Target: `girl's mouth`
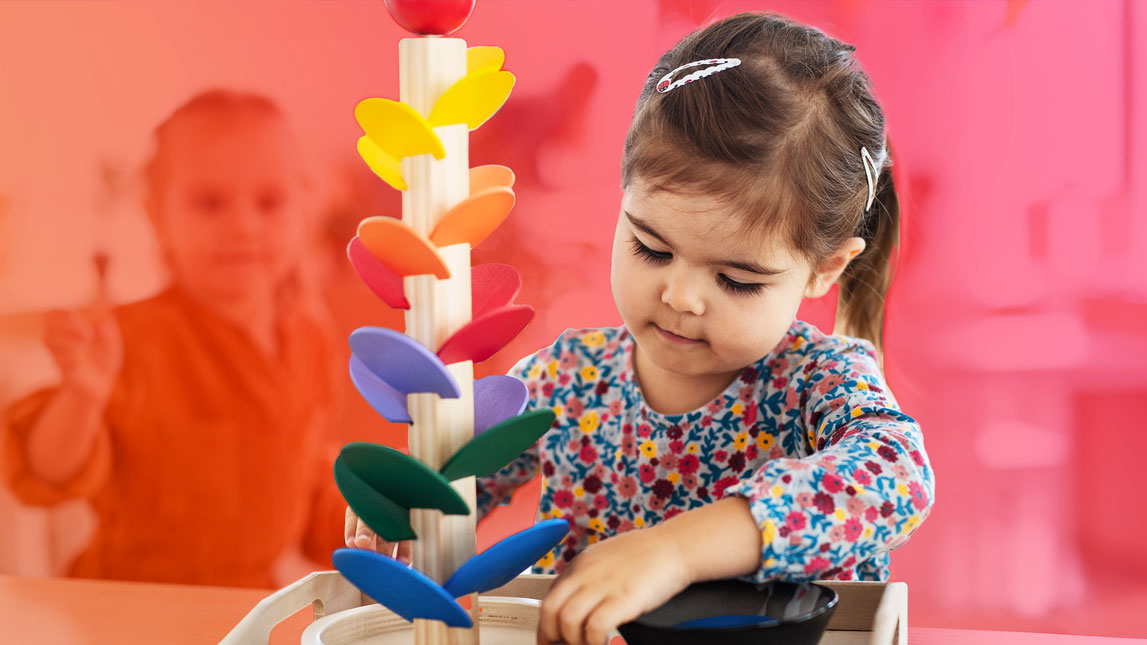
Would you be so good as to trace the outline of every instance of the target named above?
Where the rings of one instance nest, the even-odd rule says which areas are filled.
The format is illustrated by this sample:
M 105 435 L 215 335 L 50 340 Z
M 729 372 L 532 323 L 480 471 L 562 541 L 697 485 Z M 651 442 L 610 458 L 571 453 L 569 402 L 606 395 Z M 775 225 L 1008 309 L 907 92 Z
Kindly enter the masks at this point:
M 258 253 L 236 252 L 234 253 L 219 253 L 214 256 L 214 261 L 222 265 L 244 265 L 259 264 L 265 262 L 265 258 L 263 254 Z
M 663 329 L 655 323 L 652 323 L 654 327 L 662 337 L 674 343 L 685 345 L 697 344 L 702 342 L 701 340 L 697 339 L 688 338 Z

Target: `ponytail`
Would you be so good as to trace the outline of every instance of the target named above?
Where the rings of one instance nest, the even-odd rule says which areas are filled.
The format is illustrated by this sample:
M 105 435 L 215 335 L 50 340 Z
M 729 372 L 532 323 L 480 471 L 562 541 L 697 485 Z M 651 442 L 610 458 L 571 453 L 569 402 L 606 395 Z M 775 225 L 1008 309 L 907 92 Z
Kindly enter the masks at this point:
M 838 281 L 839 290 L 835 332 L 868 340 L 874 344 L 879 356 L 883 356 L 883 326 L 885 301 L 893 275 L 892 256 L 899 243 L 900 207 L 891 167 L 891 154 L 889 160 L 884 163 L 876 181 L 876 193 L 872 206 L 864 216 L 859 233 L 866 243 L 865 250 L 848 265 Z

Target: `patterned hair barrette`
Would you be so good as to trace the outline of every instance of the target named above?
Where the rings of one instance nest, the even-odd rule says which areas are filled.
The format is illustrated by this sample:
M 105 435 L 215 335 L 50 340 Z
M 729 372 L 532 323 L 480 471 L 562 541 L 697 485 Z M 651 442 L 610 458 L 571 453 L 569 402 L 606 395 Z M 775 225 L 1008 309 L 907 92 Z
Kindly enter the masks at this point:
M 741 60 L 737 58 L 719 58 L 695 61 L 678 67 L 664 76 L 657 85 L 657 92 L 666 93 L 676 88 L 721 71 L 735 67 L 741 64 Z M 681 70 L 700 66 L 707 66 L 701 69 L 671 82 L 671 78 Z

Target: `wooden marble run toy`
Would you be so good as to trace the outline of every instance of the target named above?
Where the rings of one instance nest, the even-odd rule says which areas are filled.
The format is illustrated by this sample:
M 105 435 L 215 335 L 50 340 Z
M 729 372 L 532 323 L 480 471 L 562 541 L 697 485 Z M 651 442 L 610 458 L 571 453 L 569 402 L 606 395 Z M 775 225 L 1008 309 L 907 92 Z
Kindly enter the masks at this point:
M 545 521 L 475 555 L 475 477 L 493 474 L 517 458 L 551 427 L 556 416 L 548 409 L 523 413 L 528 397 L 525 385 L 509 375 L 473 379 L 473 365 L 489 358 L 522 331 L 533 317 L 533 308 L 513 302 L 522 284 L 514 268 L 496 263 L 471 267 L 470 252 L 502 223 L 515 204 L 513 171 L 503 166 L 469 167 L 468 136 L 502 107 L 514 86 L 514 75 L 502 69 L 505 53 L 498 47 L 466 47 L 464 40 L 440 37 L 464 23 L 474 2 L 419 2 L 388 0 L 387 7 L 400 24 L 423 35 L 399 42 L 400 101 L 371 97 L 359 103 L 354 114 L 364 133 L 357 143 L 360 156 L 383 181 L 403 192 L 402 219 L 380 216 L 363 219 L 348 246 L 348 259 L 371 290 L 390 306 L 406 310 L 406 335 L 386 328 L 363 327 L 350 334 L 350 377 L 361 395 L 388 421 L 410 424 L 410 455 L 381 445 L 359 442 L 344 446 L 335 464 L 334 479 L 349 505 L 370 528 L 386 541 L 412 540 L 412 567 L 368 550 L 340 549 L 331 557 L 336 568 L 359 589 L 414 625 L 416 644 L 477 643 L 477 594 L 504 585 L 556 546 L 569 530 L 565 520 Z M 456 599 L 470 596 L 468 611 Z

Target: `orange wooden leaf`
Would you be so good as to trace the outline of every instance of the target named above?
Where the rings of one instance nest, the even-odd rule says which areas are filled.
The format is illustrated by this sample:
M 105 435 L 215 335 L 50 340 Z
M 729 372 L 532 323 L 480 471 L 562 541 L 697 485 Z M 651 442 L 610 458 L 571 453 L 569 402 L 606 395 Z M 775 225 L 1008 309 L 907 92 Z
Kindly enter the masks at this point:
M 513 189 L 505 186 L 492 186 L 465 199 L 445 214 L 431 235 L 430 240 L 439 247 L 462 243 L 468 243 L 472 248 L 477 246 L 504 221 L 516 202 Z
M 504 186 L 512 189 L 515 181 L 515 175 L 511 169 L 501 165 L 491 164 L 471 168 L 469 172 L 470 195 L 474 195 L 492 186 Z
M 363 219 L 358 228 L 358 235 L 362 243 L 371 254 L 395 273 L 400 276 L 432 274 L 441 279 L 449 278 L 450 273 L 444 261 L 432 243 L 424 236 L 417 233 L 401 221 L 393 218 L 377 216 Z

